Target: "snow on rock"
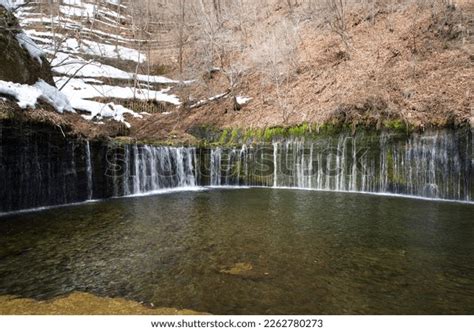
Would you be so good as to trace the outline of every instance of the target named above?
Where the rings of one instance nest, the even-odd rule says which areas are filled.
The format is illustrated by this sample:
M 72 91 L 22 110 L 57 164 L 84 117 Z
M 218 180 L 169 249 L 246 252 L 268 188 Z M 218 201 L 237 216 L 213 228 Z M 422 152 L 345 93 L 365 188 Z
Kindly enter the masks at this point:
M 37 61 L 42 65 L 42 61 L 41 57 L 45 55 L 42 49 L 36 45 L 36 43 L 25 33 L 22 31 L 15 35 L 16 38 L 21 47 L 23 47 L 28 52 L 31 57 Z M 5 0 L 0 0 L 0 5 L 8 10 L 12 10 L 19 6 L 24 4 L 26 2 L 22 0 L 17 1 Z
M 142 118 L 143 116 L 125 107 L 111 103 L 106 104 L 88 100 L 84 100 L 80 98 L 73 98 L 69 100 L 67 96 L 54 87 L 41 80 L 34 85 L 26 85 L 3 81 L 0 80 L 0 94 L 6 95 L 15 98 L 19 106 L 24 109 L 29 108 L 35 108 L 38 100 L 43 100 L 55 108 L 59 113 L 68 112 L 74 112 L 74 109 L 89 112 L 91 115 L 83 115 L 84 119 L 88 120 L 108 118 L 124 123 L 128 128 L 130 125 L 125 119 L 124 115 L 129 115 L 136 118 Z
M 19 84 L 0 80 L 0 94 L 8 95 L 15 98 L 19 106 L 24 109 L 27 108 L 35 108 L 38 100 L 40 99 L 45 101 L 55 108 L 55 110 L 61 113 L 64 111 L 74 112 L 66 96 L 54 87 L 41 80 L 40 80 L 34 85 Z
M 15 98 L 19 106 L 24 109 L 27 108 L 34 108 L 38 99 L 41 95 L 41 91 L 34 86 L 19 84 L 10 82 L 0 81 L 0 94 L 8 95 Z
M 251 97 L 237 96 L 236 99 L 237 104 L 241 105 L 241 106 L 246 104 L 252 100 L 252 98 Z
M 36 44 L 26 33 L 22 32 L 20 32 L 15 36 L 20 46 L 27 50 L 30 56 L 37 61 L 42 65 L 42 61 L 41 57 L 45 55 L 42 49 L 38 46 Z

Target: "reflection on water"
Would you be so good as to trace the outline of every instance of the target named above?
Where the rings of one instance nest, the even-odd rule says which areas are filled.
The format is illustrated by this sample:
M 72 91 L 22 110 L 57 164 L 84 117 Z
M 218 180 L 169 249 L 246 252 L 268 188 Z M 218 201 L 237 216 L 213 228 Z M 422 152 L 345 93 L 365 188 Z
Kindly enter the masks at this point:
M 383 314 L 471 314 L 474 308 L 473 220 L 474 205 L 468 205 L 341 193 L 260 189 L 242 189 L 179 193 L 110 201 L 0 218 L 0 295 L 14 295 L 37 299 L 47 299 L 75 291 L 86 292 L 101 296 L 118 297 L 163 307 L 185 308 L 217 314 L 333 314 L 360 313 Z

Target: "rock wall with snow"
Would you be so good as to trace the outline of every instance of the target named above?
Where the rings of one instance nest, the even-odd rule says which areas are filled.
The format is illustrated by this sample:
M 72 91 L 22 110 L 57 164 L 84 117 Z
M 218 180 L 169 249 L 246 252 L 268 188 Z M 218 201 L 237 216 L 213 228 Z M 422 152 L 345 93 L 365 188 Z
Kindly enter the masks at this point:
M 18 8 L 14 11 L 19 19 L 12 24 L 18 26 L 18 22 L 24 30 L 19 39 L 32 41 L 23 43 L 25 48 L 32 44 L 36 44 L 43 50 L 51 64 L 53 78 L 42 79 L 47 82 L 55 82 L 59 89 L 69 100 L 71 107 L 86 120 L 98 125 L 106 124 L 110 119 L 130 127 L 129 119 L 145 119 L 149 114 L 137 112 L 123 106 L 122 100 L 136 100 L 167 104 L 171 107 L 178 107 L 181 103 L 179 99 L 172 91 L 179 82 L 162 76 L 150 75 L 147 57 L 143 50 L 147 40 L 143 40 L 137 33 L 127 6 L 127 2 L 106 0 L 95 1 L 87 0 L 64 0 L 48 2 L 44 1 L 26 2 L 20 8 L 10 2 L 10 9 Z M 5 89 L 27 88 L 3 84 Z M 37 80 L 31 79 L 27 83 L 35 85 Z M 15 82 L 13 79 L 0 79 L 1 80 Z M 30 53 L 34 53 L 29 46 Z
M 0 80 L 29 85 L 35 84 L 38 80 L 42 80 L 54 86 L 54 81 L 49 63 L 43 55 L 42 51 L 23 32 L 17 19 L 12 12 L 8 10 L 0 3 Z

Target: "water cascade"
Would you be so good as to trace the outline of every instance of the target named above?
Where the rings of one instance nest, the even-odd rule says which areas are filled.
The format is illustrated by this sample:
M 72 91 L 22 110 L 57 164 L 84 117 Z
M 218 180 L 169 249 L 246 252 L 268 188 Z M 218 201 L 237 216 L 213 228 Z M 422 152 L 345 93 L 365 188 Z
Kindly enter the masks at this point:
M 211 149 L 211 156 L 210 154 L 211 162 L 211 167 L 210 165 L 211 173 L 211 177 L 210 182 L 211 186 L 217 186 L 221 185 L 221 180 L 222 176 L 221 172 L 222 164 L 222 150 L 221 148 Z
M 143 145 L 121 145 L 65 139 L 61 133 L 42 132 L 36 129 L 33 134 L 12 136 L 10 129 L 3 128 L 0 144 L 0 213 L 4 212 L 121 196 L 145 194 L 165 189 L 204 186 L 245 186 L 282 187 L 338 191 L 352 191 L 400 194 L 423 197 L 467 201 L 473 201 L 474 185 L 474 163 L 472 159 L 472 134 L 465 131 L 439 131 L 408 136 L 381 134 L 345 134 L 309 140 L 299 139 L 277 139 L 269 144 L 252 144 L 229 148 L 155 147 Z
M 357 135 L 341 135 L 337 137 L 306 141 L 302 139 L 295 139 L 275 141 L 270 145 L 262 145 L 249 148 L 243 147 L 240 151 L 233 149 L 219 151 L 219 161 L 213 159 L 211 167 L 211 177 L 214 185 L 218 183 L 237 185 L 249 185 L 298 188 L 337 191 L 350 191 L 401 194 L 431 198 L 472 201 L 474 178 L 472 159 L 472 143 L 469 137 L 445 131 L 422 134 L 415 134 L 407 138 L 384 134 L 377 136 Z
M 93 173 L 91 158 L 90 144 L 87 140 L 85 146 L 86 160 L 86 164 L 87 182 L 88 200 L 91 200 L 93 195 L 93 176 L 92 171 Z
M 128 145 L 115 149 L 110 149 L 108 160 L 108 174 L 113 178 L 114 196 L 122 196 L 142 194 L 158 191 L 162 189 L 193 187 L 197 186 L 197 177 L 196 164 L 198 163 L 196 150 L 195 148 L 155 147 L 143 145 Z

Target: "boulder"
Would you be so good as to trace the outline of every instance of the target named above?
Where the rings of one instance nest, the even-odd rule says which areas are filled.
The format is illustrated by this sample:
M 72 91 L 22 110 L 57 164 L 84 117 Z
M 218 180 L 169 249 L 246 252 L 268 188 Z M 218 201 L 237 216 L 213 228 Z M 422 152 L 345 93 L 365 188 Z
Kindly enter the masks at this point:
M 51 71 L 51 67 L 48 61 L 43 57 L 41 63 L 32 58 L 26 49 L 21 46 L 16 37 L 17 34 L 22 32 L 20 25 L 14 14 L 0 5 L 0 80 L 32 85 L 41 79 L 54 86 L 54 82 Z

